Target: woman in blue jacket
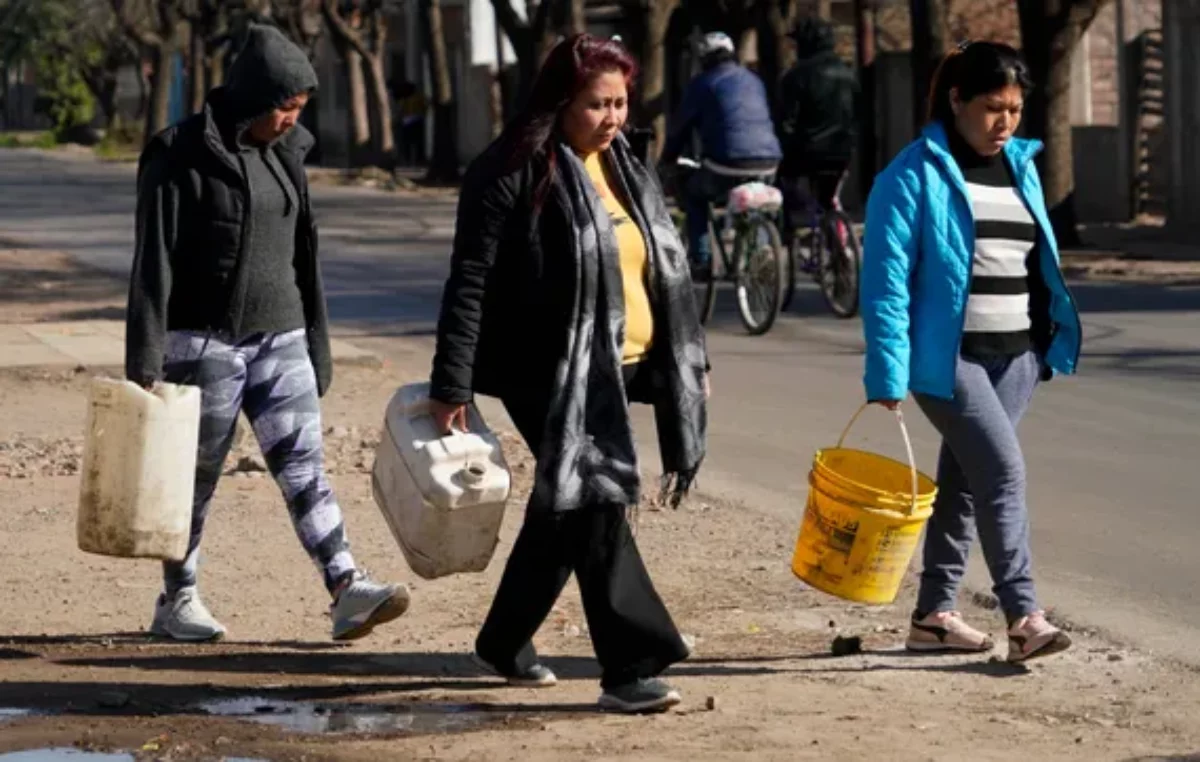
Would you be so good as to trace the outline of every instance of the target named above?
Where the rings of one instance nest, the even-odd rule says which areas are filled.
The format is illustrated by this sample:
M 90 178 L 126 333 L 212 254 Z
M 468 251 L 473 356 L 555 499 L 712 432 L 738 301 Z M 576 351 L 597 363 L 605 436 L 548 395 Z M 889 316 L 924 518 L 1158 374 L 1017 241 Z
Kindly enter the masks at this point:
M 1032 83 L 1020 53 L 1004 44 L 965 43 L 945 59 L 936 76 L 931 98 L 929 126 L 877 179 L 868 202 L 862 284 L 862 310 L 867 348 L 865 382 L 868 399 L 895 411 L 909 392 L 943 438 L 937 474 L 939 493 L 927 531 L 922 579 L 907 646 L 918 651 L 989 651 L 993 638 L 965 623 L 954 605 L 974 533 L 978 533 L 998 599 L 1008 621 L 1009 661 L 1018 662 L 1059 652 L 1069 647 L 1069 637 L 1048 622 L 1037 601 L 1032 578 L 1024 460 L 1015 430 L 1039 381 L 1075 370 L 1082 340 L 1079 317 L 1060 270 L 1057 249 L 1034 160 L 1041 144 L 1013 137 Z

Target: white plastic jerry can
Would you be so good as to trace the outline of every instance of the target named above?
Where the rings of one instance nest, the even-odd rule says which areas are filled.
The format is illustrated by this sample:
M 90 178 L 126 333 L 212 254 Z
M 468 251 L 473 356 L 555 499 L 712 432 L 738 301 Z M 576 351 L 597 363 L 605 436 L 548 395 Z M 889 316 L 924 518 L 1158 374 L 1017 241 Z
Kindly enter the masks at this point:
M 428 580 L 452 574 L 484 571 L 494 553 L 512 481 L 498 438 L 489 430 L 475 405 L 468 406 L 468 431 L 444 435 L 437 430 L 430 412 L 428 383 L 406 385 L 397 391 L 388 405 L 381 441 L 377 449 L 372 478 L 374 497 L 414 573 Z
M 77 524 L 77 545 L 86 552 L 109 556 L 182 561 L 186 555 L 189 542 L 199 430 L 201 394 L 199 388 L 162 383 L 150 392 L 128 381 L 96 377 L 91 382 Z

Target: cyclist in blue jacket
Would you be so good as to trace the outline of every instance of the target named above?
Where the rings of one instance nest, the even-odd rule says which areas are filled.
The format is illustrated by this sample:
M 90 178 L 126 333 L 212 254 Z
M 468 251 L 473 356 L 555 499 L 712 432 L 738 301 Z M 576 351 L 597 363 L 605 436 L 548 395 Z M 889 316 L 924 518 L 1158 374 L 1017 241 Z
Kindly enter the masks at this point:
M 725 33 L 715 32 L 706 35 L 698 48 L 704 69 L 690 84 L 678 109 L 673 115 L 662 158 L 664 166 L 670 167 L 689 146 L 695 132 L 700 138 L 702 167 L 689 180 L 685 189 L 688 247 L 696 274 L 707 274 L 712 251 L 707 228 L 707 205 L 722 199 L 737 185 L 773 174 L 782 158 L 782 152 L 771 116 L 767 93 L 761 78 L 737 62 L 733 41 Z
M 1042 145 L 1014 137 L 1031 82 L 1021 54 L 1004 44 L 966 43 L 946 58 L 935 77 L 929 126 L 876 180 L 868 202 L 861 290 L 866 349 L 866 397 L 895 411 L 909 392 L 943 438 L 937 477 L 939 491 L 927 530 L 920 590 L 907 645 L 917 651 L 990 651 L 993 638 L 966 624 L 956 610 L 955 601 L 976 531 L 1008 626 L 1008 658 L 1015 663 L 1060 652 L 1071 645 L 1067 635 L 1048 622 L 1037 601 L 1032 574 L 1024 460 L 1016 430 L 1039 381 L 1075 371 L 1081 346 L 1081 321 L 1064 280 L 1034 158 Z

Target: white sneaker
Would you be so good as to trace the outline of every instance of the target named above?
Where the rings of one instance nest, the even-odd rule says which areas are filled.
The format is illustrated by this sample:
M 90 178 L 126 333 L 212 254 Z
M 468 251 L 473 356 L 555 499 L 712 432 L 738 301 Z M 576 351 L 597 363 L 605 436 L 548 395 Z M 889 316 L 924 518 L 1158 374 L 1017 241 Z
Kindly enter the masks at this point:
M 359 639 L 371 633 L 374 628 L 398 618 L 408 610 L 410 603 L 409 590 L 403 585 L 382 584 L 371 581 L 361 572 L 355 572 L 354 577 L 337 595 L 330 609 L 330 614 L 333 621 L 332 638 L 339 641 Z
M 195 586 L 189 586 L 178 591 L 172 600 L 164 593 L 160 595 L 156 604 L 154 617 L 150 629 L 152 635 L 187 642 L 201 642 L 218 641 L 225 637 L 226 629 L 212 615 L 202 601 Z

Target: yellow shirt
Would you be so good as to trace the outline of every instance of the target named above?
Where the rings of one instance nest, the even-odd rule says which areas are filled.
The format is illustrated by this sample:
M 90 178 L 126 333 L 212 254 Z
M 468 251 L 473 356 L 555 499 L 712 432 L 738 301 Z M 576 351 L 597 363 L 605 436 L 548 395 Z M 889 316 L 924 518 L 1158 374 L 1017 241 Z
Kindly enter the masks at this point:
M 626 333 L 623 351 L 623 364 L 631 364 L 644 359 L 652 344 L 654 325 L 647 284 L 648 268 L 648 254 L 646 244 L 641 231 L 609 184 L 600 154 L 592 154 L 584 159 L 586 169 L 612 220 L 618 247 L 623 283 L 626 323 Z

